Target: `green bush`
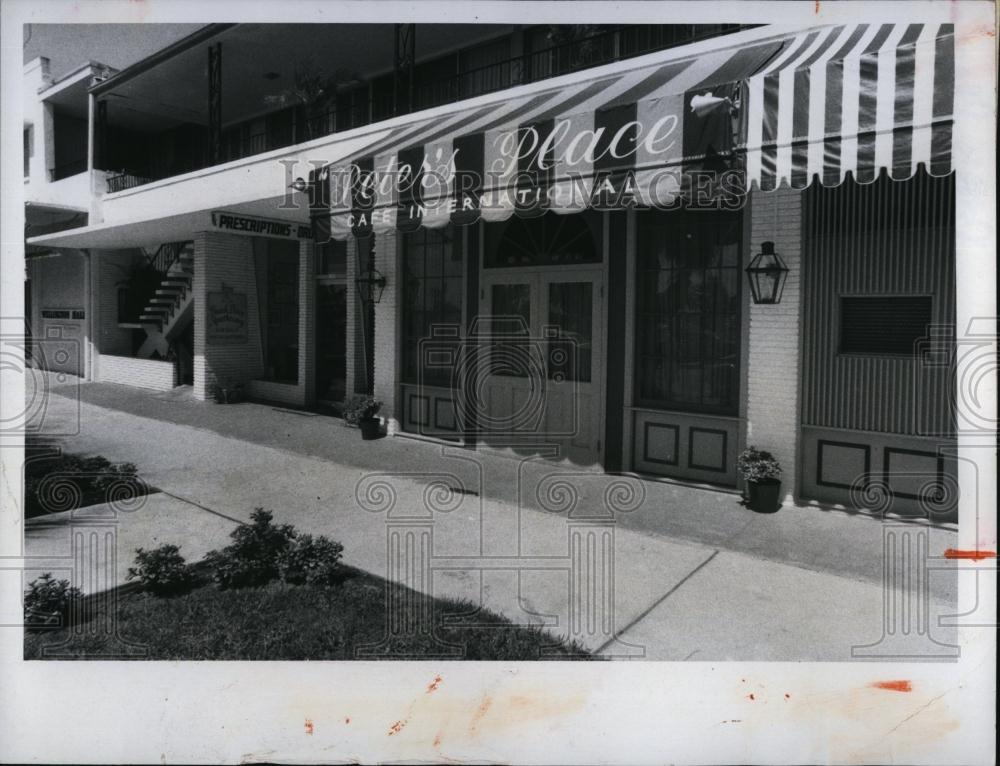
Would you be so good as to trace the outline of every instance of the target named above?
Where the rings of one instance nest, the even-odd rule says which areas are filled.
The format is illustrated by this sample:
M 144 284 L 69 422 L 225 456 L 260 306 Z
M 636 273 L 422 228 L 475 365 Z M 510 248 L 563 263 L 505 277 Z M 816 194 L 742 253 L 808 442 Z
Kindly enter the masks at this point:
M 30 628 L 50 626 L 58 626 L 70 609 L 71 605 L 83 597 L 79 588 L 71 586 L 68 580 L 55 580 L 51 573 L 45 573 L 30 583 L 24 598 L 24 607 L 25 625 Z
M 128 569 L 127 580 L 138 580 L 144 589 L 156 595 L 168 595 L 186 592 L 193 585 L 193 577 L 184 557 L 180 555 L 178 545 L 167 544 L 148 551 L 141 548 L 136 549 L 135 566 Z
M 285 582 L 295 584 L 326 585 L 334 584 L 343 579 L 343 571 L 340 562 L 343 550 L 343 545 L 324 536 L 314 538 L 307 533 L 296 537 L 291 543 L 278 557 L 278 568 L 280 576 Z
M 233 588 L 266 584 L 279 576 L 278 559 L 290 546 L 297 535 L 293 527 L 287 524 L 277 525 L 272 523 L 273 513 L 257 507 L 252 515 L 250 524 L 237 526 L 230 534 L 233 543 L 220 551 L 213 550 L 207 554 L 206 561 L 213 571 L 213 579 L 223 588 Z

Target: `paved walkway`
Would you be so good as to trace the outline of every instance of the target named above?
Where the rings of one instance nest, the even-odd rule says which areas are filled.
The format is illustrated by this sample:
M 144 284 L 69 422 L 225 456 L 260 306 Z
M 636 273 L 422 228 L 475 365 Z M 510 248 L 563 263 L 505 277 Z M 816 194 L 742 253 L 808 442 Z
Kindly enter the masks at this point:
M 436 594 L 469 598 L 520 621 L 546 625 L 558 633 L 570 633 L 604 654 L 679 660 L 846 660 L 855 644 L 878 643 L 883 631 L 883 523 L 870 518 L 809 508 L 786 508 L 773 515 L 757 515 L 740 506 L 735 495 L 590 472 L 537 460 L 517 460 L 395 437 L 366 443 L 338 420 L 254 404 L 224 406 L 188 401 L 101 383 L 55 390 L 46 413 L 47 431 L 79 432 L 61 439 L 64 449 L 135 462 L 144 478 L 166 492 L 119 519 L 117 577 L 122 578 L 134 547 L 175 541 L 192 560 L 224 542 L 230 528 L 260 505 L 274 510 L 277 519 L 344 542 L 348 564 L 390 576 L 392 530 L 433 530 L 431 566 L 409 577 L 410 584 Z M 29 556 L 65 556 L 72 519 L 64 514 L 29 526 L 26 542 Z M 936 573 L 930 579 L 929 620 L 954 611 L 955 573 Z M 587 595 L 586 583 L 612 582 L 613 599 L 589 612 L 569 609 Z M 953 531 L 906 525 L 914 534 L 926 532 L 931 555 L 955 544 Z M 906 640 L 915 652 L 928 645 L 926 634 L 914 629 Z M 593 555 L 609 539 L 613 560 Z M 613 533 L 604 519 L 609 507 L 616 509 Z M 933 626 L 934 639 L 947 643 L 947 631 Z

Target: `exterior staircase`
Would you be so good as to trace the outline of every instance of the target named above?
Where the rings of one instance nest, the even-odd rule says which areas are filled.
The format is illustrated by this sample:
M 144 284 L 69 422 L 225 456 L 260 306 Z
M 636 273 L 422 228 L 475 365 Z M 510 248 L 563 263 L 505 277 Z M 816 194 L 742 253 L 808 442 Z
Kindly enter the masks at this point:
M 190 323 L 193 313 L 193 293 L 192 286 L 194 263 L 193 243 L 187 242 L 173 252 L 167 251 L 160 269 L 163 275 L 159 285 L 147 302 L 139 317 L 139 321 L 147 336 L 137 352 L 138 358 L 150 358 L 155 355 L 166 356 L 172 339 Z

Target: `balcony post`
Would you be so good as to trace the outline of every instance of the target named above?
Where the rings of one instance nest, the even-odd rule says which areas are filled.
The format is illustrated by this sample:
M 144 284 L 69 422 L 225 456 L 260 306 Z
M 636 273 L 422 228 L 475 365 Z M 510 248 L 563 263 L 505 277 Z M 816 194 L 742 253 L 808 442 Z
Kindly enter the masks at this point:
M 94 167 L 101 169 L 107 169 L 108 159 L 108 142 L 107 138 L 108 128 L 108 124 L 107 107 L 108 103 L 106 99 L 99 99 L 96 103 L 96 137 Z
M 394 114 L 399 114 L 410 111 L 414 108 L 413 99 L 415 52 L 415 24 L 395 24 L 394 29 Z
M 218 42 L 208 48 L 208 111 L 210 161 L 213 165 L 222 161 L 222 65 L 221 42 Z

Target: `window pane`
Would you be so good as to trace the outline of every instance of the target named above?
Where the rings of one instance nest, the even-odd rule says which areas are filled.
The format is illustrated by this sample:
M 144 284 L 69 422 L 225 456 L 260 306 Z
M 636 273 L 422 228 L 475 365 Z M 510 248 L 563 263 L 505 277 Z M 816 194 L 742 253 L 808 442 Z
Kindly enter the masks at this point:
M 346 276 L 347 256 L 347 245 L 346 241 L 331 240 L 319 246 L 317 268 L 317 274 L 327 276 L 331 275 L 338 276 Z
M 863 297 L 841 297 L 840 302 L 840 353 L 885 354 L 913 355 L 918 340 L 927 336 L 931 318 L 932 296 L 867 296 Z
M 638 243 L 637 360 L 637 395 L 641 404 L 686 410 L 737 414 L 741 279 L 739 246 L 741 226 L 739 213 L 691 211 L 640 214 Z
M 451 384 L 451 368 L 423 358 L 423 342 L 430 339 L 435 328 L 448 327 L 460 330 L 462 319 L 463 286 L 460 248 L 453 247 L 453 239 L 449 230 L 421 230 L 405 235 L 403 267 L 405 278 L 403 290 L 403 321 L 405 341 L 403 352 L 403 378 L 405 382 L 447 386 Z M 441 347 L 442 342 L 438 337 L 434 341 L 434 349 Z M 440 360 L 448 355 L 436 354 L 433 360 Z
M 519 377 L 527 377 L 530 366 L 528 356 L 530 352 L 528 335 L 531 324 L 530 286 L 526 284 L 505 284 L 491 286 L 491 327 L 492 347 L 489 359 L 491 374 Z
M 592 282 L 577 283 L 550 283 L 549 288 L 549 309 L 548 324 L 558 328 L 558 340 L 550 341 L 547 356 L 548 378 L 591 382 L 592 334 Z
M 485 227 L 485 268 L 491 268 L 560 265 L 570 266 L 583 263 L 600 263 L 602 259 L 602 250 L 600 246 L 601 214 L 591 211 L 570 215 L 560 215 L 550 211 L 537 218 L 524 218 L 514 217 L 503 223 L 487 223 Z

